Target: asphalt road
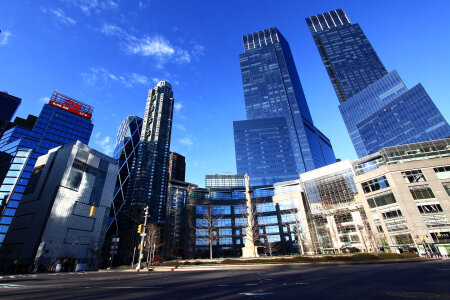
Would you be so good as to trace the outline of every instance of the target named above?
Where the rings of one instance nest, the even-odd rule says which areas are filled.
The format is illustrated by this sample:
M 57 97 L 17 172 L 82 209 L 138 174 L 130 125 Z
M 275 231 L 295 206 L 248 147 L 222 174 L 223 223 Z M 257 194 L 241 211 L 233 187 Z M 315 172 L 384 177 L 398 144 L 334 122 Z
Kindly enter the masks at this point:
M 450 299 L 450 261 L 356 265 L 304 266 L 293 269 L 248 270 L 152 272 L 133 273 L 117 271 L 18 275 L 3 275 L 0 279 L 0 299 L 7 299 L 130 299 L 237 299 L 396 299 Z

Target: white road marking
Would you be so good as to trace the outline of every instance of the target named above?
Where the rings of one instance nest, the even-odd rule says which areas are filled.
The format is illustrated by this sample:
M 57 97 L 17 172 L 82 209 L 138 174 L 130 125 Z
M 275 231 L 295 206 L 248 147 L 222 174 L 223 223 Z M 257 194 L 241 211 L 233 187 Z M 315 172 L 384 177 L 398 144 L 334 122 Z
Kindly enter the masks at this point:
M 272 292 L 267 292 L 263 293 L 237 293 L 239 294 L 249 296 L 254 296 L 269 295 L 274 293 Z
M 306 285 L 310 283 L 298 282 L 300 283 L 294 283 L 297 285 Z
M 257 284 L 252 283 L 254 284 L 250 283 L 248 284 L 244 284 L 247 286 L 256 286 Z
M 221 287 L 227 287 L 230 285 L 226 284 L 221 284 L 217 286 Z

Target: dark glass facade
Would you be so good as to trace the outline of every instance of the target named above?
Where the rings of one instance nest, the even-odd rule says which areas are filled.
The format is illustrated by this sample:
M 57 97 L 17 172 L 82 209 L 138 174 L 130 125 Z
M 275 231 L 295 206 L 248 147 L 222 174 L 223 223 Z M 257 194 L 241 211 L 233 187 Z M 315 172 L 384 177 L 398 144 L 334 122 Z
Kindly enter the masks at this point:
M 335 162 L 334 154 L 329 140 L 314 126 L 293 58 L 288 42 L 276 28 L 272 28 L 243 36 L 244 53 L 240 55 L 240 64 L 248 123 L 235 122 L 235 142 L 237 157 L 237 172 L 241 174 L 249 173 L 251 185 L 260 184 L 256 181 L 267 175 L 266 184 L 298 178 L 298 174 Z M 278 177 L 278 170 L 271 174 L 270 170 L 272 162 L 262 157 L 269 156 L 285 155 L 277 149 L 274 153 L 272 146 L 264 140 L 270 130 L 270 121 L 261 121 L 269 118 L 278 118 L 276 122 L 283 122 L 279 120 L 284 117 L 286 125 L 279 126 L 278 132 L 283 131 L 283 149 L 289 145 L 291 149 L 287 154 L 287 160 L 291 161 L 293 155 L 295 168 L 289 167 L 289 174 L 283 172 L 283 177 Z M 243 151 L 252 139 L 260 146 L 259 153 L 254 152 L 250 154 Z M 266 131 L 266 134 L 259 132 L 256 127 L 259 123 L 262 127 L 260 131 Z M 242 131 L 246 124 L 252 130 Z M 265 175 L 260 172 L 261 168 L 266 168 Z M 254 138 L 250 137 L 253 132 Z
M 370 84 L 378 80 L 388 73 L 387 71 L 364 33 L 358 24 L 352 24 L 343 9 L 338 9 L 306 18 L 307 23 L 338 98 L 341 103 L 346 101 L 365 88 Z
M 252 184 L 256 186 L 270 185 L 276 182 L 291 180 L 293 176 L 298 175 L 297 170 L 296 163 L 288 129 L 285 118 L 281 117 L 279 118 L 267 118 L 234 122 L 235 148 L 236 152 L 237 172 L 238 174 L 249 172 Z
M 45 104 L 34 127 L 31 132 L 25 129 L 13 128 L 8 131 L 8 135 L 2 141 L 8 139 L 9 143 L 2 144 L 0 151 L 8 154 L 13 158 L 9 161 L 10 166 L 0 188 L 0 204 L 1 208 L 0 225 L 0 244 L 2 243 L 17 208 L 27 185 L 35 164 L 38 157 L 47 153 L 50 149 L 78 140 L 88 145 L 93 128 L 93 124 L 90 118 L 79 115 L 76 110 L 69 111 L 67 106 L 63 107 L 50 104 Z M 62 103 L 67 100 L 82 105 L 92 113 L 92 107 L 55 92 L 52 96 L 51 102 L 58 103 Z
M 109 267 L 110 263 L 109 258 L 113 259 L 113 264 L 121 260 L 120 255 L 117 259 L 111 252 L 112 239 L 117 238 L 121 230 L 130 229 L 128 217 L 126 215 L 122 216 L 121 213 L 125 206 L 126 193 L 127 193 L 130 174 L 135 156 L 137 151 L 140 140 L 143 119 L 136 116 L 128 116 L 121 124 L 118 132 L 113 156 L 119 168 L 116 180 L 114 194 L 114 198 L 107 225 L 107 232 L 102 251 L 103 267 Z
M 174 180 L 180 181 L 183 182 L 185 181 L 186 165 L 185 157 L 184 156 L 174 152 L 171 152 L 169 158 L 169 181 Z
M 391 146 L 445 138 L 450 136 L 450 127 L 420 83 L 404 93 L 393 101 L 356 125 L 361 137 L 362 141 L 367 150 L 368 154 L 372 154 L 385 147 Z
M 450 136 L 450 127 L 420 84 L 409 90 L 395 70 L 388 73 L 365 35 L 358 24 L 352 24 L 343 10 L 340 9 L 305 18 L 340 103 L 339 109 L 343 118 L 358 157 L 362 157 L 380 150 L 382 147 L 444 138 Z
M 2 137 L 3 133 L 7 128 L 9 122 L 12 118 L 17 109 L 21 102 L 21 99 L 17 97 L 8 94 L 4 92 L 0 92 L 0 108 L 1 106 L 0 115 L 0 138 Z
M 125 201 L 118 219 L 119 225 L 119 246 L 116 260 L 113 264 L 130 264 L 133 257 L 133 250 L 138 244 L 140 239 L 137 229 L 138 222 L 144 223 L 144 207 L 149 206 L 149 223 L 156 223 L 161 225 L 165 223 L 169 170 L 169 149 L 170 143 L 174 102 L 172 88 L 169 82 L 161 81 L 148 94 L 145 111 L 139 143 L 134 151 L 134 157 L 131 164 L 122 172 L 129 172 Z

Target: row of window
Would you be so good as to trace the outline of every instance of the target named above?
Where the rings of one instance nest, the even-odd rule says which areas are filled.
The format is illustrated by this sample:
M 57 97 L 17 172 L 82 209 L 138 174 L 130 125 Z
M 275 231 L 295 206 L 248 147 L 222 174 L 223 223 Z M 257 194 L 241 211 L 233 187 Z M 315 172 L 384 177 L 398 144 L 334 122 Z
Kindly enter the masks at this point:
M 382 176 L 368 181 L 366 182 L 361 183 L 364 193 L 368 193 L 372 192 L 386 188 L 390 186 L 388 180 L 387 182 L 386 176 Z

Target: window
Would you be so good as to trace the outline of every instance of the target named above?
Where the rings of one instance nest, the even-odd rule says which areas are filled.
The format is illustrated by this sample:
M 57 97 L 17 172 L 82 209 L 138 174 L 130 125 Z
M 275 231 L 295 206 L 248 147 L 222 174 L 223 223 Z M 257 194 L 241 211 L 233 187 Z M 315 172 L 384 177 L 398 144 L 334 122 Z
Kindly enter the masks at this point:
M 427 199 L 431 198 L 435 198 L 435 196 L 430 187 L 426 186 L 416 186 L 414 187 L 410 187 L 410 191 L 414 199 L 414 200 Z
M 204 205 L 200 205 L 196 206 L 196 213 L 197 215 L 201 215 L 208 214 L 208 206 Z
M 386 178 L 386 176 L 382 176 L 368 181 L 366 182 L 361 183 L 364 193 L 368 193 L 383 189 L 389 187 L 389 183 Z
M 394 203 L 396 203 L 396 200 L 393 194 L 391 193 L 387 194 L 385 194 L 367 199 L 368 203 L 371 208 L 379 207 L 387 205 Z
M 450 183 L 443 183 L 443 185 L 448 195 L 450 196 Z
M 438 179 L 449 179 L 450 177 L 450 166 L 441 166 L 443 167 L 438 167 L 434 168 L 434 170 Z
M 421 214 L 422 213 L 438 213 L 443 211 L 441 206 L 439 205 L 441 204 L 423 204 L 417 206 Z
M 406 171 L 402 172 L 403 177 L 406 183 L 410 183 L 425 182 L 426 180 L 421 170 L 419 168 L 418 170 L 414 170 Z
M 395 231 L 404 230 L 408 229 L 408 226 L 405 220 L 403 219 L 400 219 L 396 220 L 388 222 L 385 223 L 386 227 L 389 232 Z
M 405 245 L 414 244 L 414 242 L 411 236 L 411 234 L 407 233 L 409 234 L 401 234 L 393 236 L 393 243 L 397 245 Z
M 222 245 L 232 245 L 232 238 L 230 237 L 226 237 L 228 238 L 220 238 L 219 240 L 219 244 Z
M 223 215 L 224 214 L 231 214 L 231 211 L 230 206 L 213 206 L 212 209 L 212 213 L 215 214 Z
M 381 211 L 384 220 L 385 219 L 389 219 L 398 217 L 402 216 L 402 214 L 400 208 L 397 206 L 389 209 L 385 209 Z
M 376 225 L 378 232 L 383 233 L 384 231 L 381 225 Z
M 235 221 L 235 226 L 246 226 L 248 222 L 247 218 L 236 218 Z
M 425 215 L 423 216 L 422 216 L 425 223 L 427 227 L 444 226 L 448 225 L 448 221 L 446 216 L 444 215 Z

